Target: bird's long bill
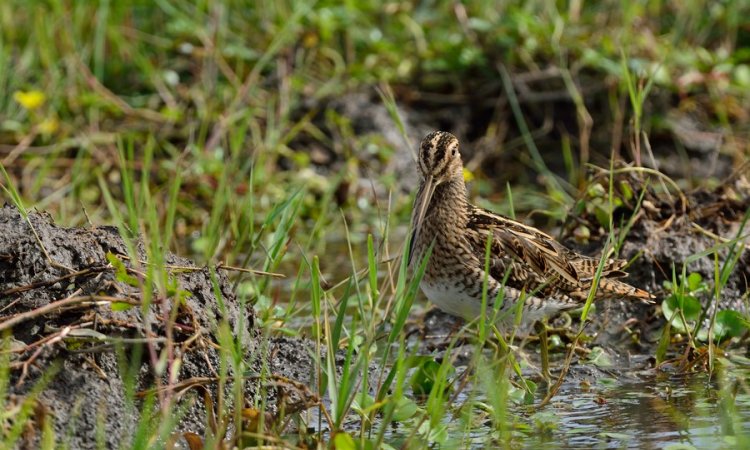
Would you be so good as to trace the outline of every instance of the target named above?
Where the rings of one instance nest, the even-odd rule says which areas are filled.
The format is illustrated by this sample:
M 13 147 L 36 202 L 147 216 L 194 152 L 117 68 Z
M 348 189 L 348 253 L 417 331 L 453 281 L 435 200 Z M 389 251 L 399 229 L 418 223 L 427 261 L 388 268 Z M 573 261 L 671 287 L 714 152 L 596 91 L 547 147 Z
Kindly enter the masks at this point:
M 412 216 L 412 227 L 410 244 L 409 249 L 408 263 L 410 266 L 414 255 L 414 246 L 423 231 L 423 224 L 424 218 L 435 188 L 435 184 L 432 177 L 426 177 L 419 189 L 415 198 Z

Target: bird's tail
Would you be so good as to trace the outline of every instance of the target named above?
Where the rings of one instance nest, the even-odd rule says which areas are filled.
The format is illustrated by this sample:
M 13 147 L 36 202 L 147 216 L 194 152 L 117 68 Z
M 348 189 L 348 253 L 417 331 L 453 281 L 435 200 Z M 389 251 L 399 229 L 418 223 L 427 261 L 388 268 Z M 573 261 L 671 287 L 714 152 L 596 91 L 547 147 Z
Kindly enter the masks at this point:
M 598 294 L 604 297 L 624 297 L 642 300 L 647 303 L 654 303 L 655 296 L 644 290 L 640 289 L 618 280 L 607 278 L 602 278 L 599 283 Z

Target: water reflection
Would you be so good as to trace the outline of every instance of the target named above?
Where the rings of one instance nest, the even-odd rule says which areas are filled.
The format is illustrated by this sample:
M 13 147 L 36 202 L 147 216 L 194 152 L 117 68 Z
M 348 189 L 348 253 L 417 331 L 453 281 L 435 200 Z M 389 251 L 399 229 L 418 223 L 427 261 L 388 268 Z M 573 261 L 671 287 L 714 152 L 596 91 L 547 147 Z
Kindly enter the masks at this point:
M 654 379 L 636 380 L 629 379 L 610 387 L 593 388 L 588 392 L 583 392 L 575 385 L 566 385 L 547 410 L 552 411 L 559 419 L 554 442 L 535 442 L 534 448 L 663 448 L 668 444 L 680 443 L 698 448 L 736 448 L 736 434 L 747 437 L 750 433 L 750 405 L 745 394 L 727 395 L 731 404 L 722 403 L 718 384 L 708 380 L 707 374 L 702 373 L 658 381 Z M 747 373 L 738 375 L 746 377 Z

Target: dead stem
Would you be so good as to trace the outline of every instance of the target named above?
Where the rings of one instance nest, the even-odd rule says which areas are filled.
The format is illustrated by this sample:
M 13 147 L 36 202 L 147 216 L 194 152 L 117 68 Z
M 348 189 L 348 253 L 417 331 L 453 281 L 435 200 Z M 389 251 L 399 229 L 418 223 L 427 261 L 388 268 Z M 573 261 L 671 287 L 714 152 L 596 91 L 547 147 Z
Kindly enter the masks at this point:
M 59 309 L 73 305 L 82 305 L 88 303 L 98 304 L 107 303 L 127 303 L 133 305 L 140 305 L 141 303 L 135 300 L 108 296 L 94 295 L 83 296 L 69 297 L 26 312 L 10 316 L 0 321 L 0 332 L 13 327 L 19 324 L 37 317 L 42 316 Z
M 564 381 L 571 364 L 572 358 L 576 351 L 578 341 L 583 333 L 584 327 L 582 327 L 572 343 L 564 362 L 564 365 L 558 378 L 554 384 L 549 390 L 547 394 L 540 404 L 536 406 L 536 410 L 540 410 L 550 402 L 553 397 L 557 394 Z
M 113 268 L 110 266 L 97 266 L 88 268 L 61 276 L 51 280 L 35 282 L 28 285 L 11 288 L 4 291 L 0 292 L 0 296 L 12 295 L 46 286 L 52 285 L 58 282 L 68 279 L 95 273 L 104 272 Z M 7 308 L 6 306 L 0 313 Z
M 286 275 L 280 273 L 270 272 L 254 269 L 242 268 L 240 267 L 225 265 L 222 261 L 215 266 L 216 270 L 220 270 L 233 271 L 277 278 L 286 278 Z M 204 267 L 180 266 L 178 265 L 163 265 L 163 268 L 170 270 L 181 272 L 198 272 L 203 270 L 206 268 Z M 125 260 L 132 261 L 133 259 L 124 255 L 117 255 L 118 258 Z M 143 260 L 137 260 L 139 264 L 148 265 L 152 265 L 154 264 Z

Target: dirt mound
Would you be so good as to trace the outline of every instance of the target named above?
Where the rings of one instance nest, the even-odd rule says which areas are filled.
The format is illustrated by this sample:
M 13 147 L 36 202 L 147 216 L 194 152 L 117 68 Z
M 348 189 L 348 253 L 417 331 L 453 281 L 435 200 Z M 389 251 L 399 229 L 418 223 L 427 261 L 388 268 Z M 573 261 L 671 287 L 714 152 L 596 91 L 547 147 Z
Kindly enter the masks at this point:
M 684 269 L 686 274 L 697 273 L 711 287 L 700 295 L 703 302 L 709 302 L 716 282 L 716 265 L 723 270 L 726 264 L 727 272 L 718 301 L 712 304 L 718 308 L 746 312 L 745 300 L 750 282 L 750 253 L 747 249 L 747 238 L 750 226 L 747 222 L 750 206 L 750 183 L 746 177 L 750 166 L 746 165 L 712 189 L 701 188 L 686 192 L 679 190 L 676 183 L 662 175 L 656 176 L 651 172 L 623 167 L 616 170 L 612 185 L 613 222 L 618 233 L 628 230 L 620 249 L 619 257 L 635 261 L 628 269 L 628 282 L 656 294 L 659 299 L 671 295 L 664 282 L 672 282 L 674 272 L 678 280 Z M 609 197 L 609 171 L 599 170 L 592 178 L 588 189 L 579 200 L 564 229 L 567 241 L 572 246 L 582 246 L 571 238 L 584 230 L 591 234 L 589 246 L 602 248 L 607 236 Z
M 0 207 L 0 331 L 11 338 L 4 341 L 10 346 L 10 404 L 22 404 L 25 399 L 36 397 L 32 420 L 23 435 L 24 446 L 36 447 L 45 421 L 50 421 L 58 439 L 67 440 L 70 448 L 96 448 L 98 442 L 108 448 L 116 448 L 131 441 L 143 414 L 151 414 L 161 407 L 174 407 L 179 421 L 178 430 L 202 433 L 206 422 L 204 394 L 209 391 L 215 398 L 221 362 L 219 332 L 223 326 L 242 342 L 243 360 L 253 362 L 245 371 L 258 373 L 267 354 L 261 350 L 252 307 L 241 308 L 223 272 L 196 267 L 186 259 L 166 253 L 166 289 L 145 285 L 145 273 L 149 268 L 142 245 L 137 243 L 140 263 L 129 261 L 126 244 L 114 227 L 66 228 L 56 226 L 48 215 L 34 212 L 26 218 L 13 206 Z M 251 402 L 258 390 L 253 381 L 244 381 L 243 390 L 245 402 Z M 141 393 L 154 392 L 154 408 L 145 408 Z M 231 392 L 232 370 L 230 366 L 227 394 Z M 149 306 L 142 305 L 146 298 L 151 298 Z M 225 395 L 225 401 L 230 402 L 233 395 Z M 199 385 L 204 389 L 190 389 Z

